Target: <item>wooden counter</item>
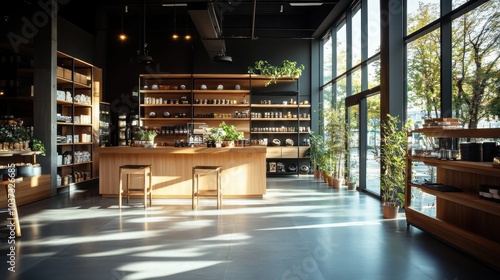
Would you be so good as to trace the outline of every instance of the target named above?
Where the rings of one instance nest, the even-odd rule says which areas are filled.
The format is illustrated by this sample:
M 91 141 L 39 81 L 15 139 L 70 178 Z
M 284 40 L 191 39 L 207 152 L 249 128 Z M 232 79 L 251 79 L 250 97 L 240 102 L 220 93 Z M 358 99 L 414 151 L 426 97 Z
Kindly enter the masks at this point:
M 93 151 L 99 154 L 99 184 L 100 194 L 106 196 L 118 196 L 119 182 L 119 166 L 129 164 L 152 164 L 153 184 L 153 197 L 176 198 L 191 198 L 191 167 L 197 165 L 222 165 L 222 189 L 224 198 L 251 197 L 262 197 L 266 192 L 266 147 L 260 146 L 250 146 L 248 147 L 222 148 L 188 147 L 184 148 L 168 147 L 147 148 L 137 147 L 107 147 L 97 148 Z

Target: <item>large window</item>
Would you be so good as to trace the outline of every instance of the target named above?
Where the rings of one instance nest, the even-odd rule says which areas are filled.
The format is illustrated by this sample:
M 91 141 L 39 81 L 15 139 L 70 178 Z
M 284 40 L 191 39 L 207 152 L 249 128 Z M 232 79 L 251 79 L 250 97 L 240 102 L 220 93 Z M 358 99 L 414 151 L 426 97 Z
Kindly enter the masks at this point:
M 363 0 L 354 3 L 348 11 L 331 27 L 332 33 L 325 36 L 323 43 L 323 81 L 322 90 L 323 108 L 331 108 L 338 105 L 344 106 L 346 98 L 364 96 L 358 99 L 366 101 L 367 90 L 380 85 L 380 62 L 379 58 L 380 46 L 380 20 L 379 1 Z M 373 161 L 372 149 L 375 144 L 379 142 L 379 117 L 375 112 L 380 112 L 380 98 L 378 94 L 371 94 L 369 99 L 371 114 L 366 113 L 366 107 L 359 104 L 349 104 L 348 110 L 343 110 L 347 115 L 349 134 L 347 165 L 347 179 L 358 178 L 360 183 L 367 182 L 366 178 L 369 178 L 370 191 L 376 194 L 380 194 L 379 185 L 376 179 L 379 175 L 379 165 Z M 368 135 L 360 135 L 361 130 L 369 130 Z M 368 189 L 366 185 L 358 185 L 362 189 Z M 368 156 L 368 163 L 359 161 L 362 159 L 366 160 Z M 364 123 L 363 129 L 359 126 Z
M 406 39 L 407 59 L 407 107 L 408 117 L 419 123 L 422 119 L 436 117 L 456 117 L 465 126 L 470 128 L 487 127 L 500 127 L 498 120 L 500 113 L 500 49 L 498 45 L 500 38 L 500 0 L 490 0 L 480 5 L 481 1 L 454 0 L 451 4 L 447 1 L 429 0 L 412 1 L 407 0 L 407 29 L 408 35 Z M 439 15 L 441 10 L 445 11 L 445 15 Z
M 454 20 L 452 24 L 452 59 L 453 63 L 452 72 L 453 76 L 452 83 L 452 103 L 453 117 L 459 118 L 462 123 L 470 128 L 491 127 L 499 127 L 498 117 L 500 113 L 500 49 L 499 45 L 500 39 L 500 0 L 495 0 L 486 3 Z

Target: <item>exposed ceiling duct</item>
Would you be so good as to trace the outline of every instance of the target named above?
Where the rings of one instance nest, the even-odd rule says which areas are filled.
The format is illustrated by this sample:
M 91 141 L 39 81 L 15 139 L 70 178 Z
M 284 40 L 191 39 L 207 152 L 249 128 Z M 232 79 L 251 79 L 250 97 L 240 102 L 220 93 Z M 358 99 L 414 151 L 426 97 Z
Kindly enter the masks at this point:
M 211 3 L 205 2 L 201 2 L 197 3 L 188 3 L 188 12 L 202 40 L 202 42 L 210 58 L 219 57 L 221 53 L 225 53 L 226 48 L 225 41 L 221 39 L 222 31 L 218 21 L 216 12 L 214 7 Z

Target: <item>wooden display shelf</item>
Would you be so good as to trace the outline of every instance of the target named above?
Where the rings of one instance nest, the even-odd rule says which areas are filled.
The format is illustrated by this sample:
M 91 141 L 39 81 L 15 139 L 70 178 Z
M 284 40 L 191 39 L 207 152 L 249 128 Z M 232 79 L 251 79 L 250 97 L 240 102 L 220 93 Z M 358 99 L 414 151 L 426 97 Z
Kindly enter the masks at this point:
M 500 173 L 498 168 L 494 168 L 492 162 L 475 162 L 471 161 L 449 160 L 441 160 L 436 158 L 424 157 L 418 157 L 412 156 L 409 158 L 413 161 L 420 161 L 427 165 L 438 167 L 445 169 L 452 170 L 467 172 L 472 172 L 484 175 L 500 177 Z
M 251 106 L 248 104 L 193 104 L 193 107 L 241 107 L 248 108 Z
M 446 222 L 440 219 L 428 216 L 417 211 L 410 207 L 406 207 L 405 210 L 408 223 L 414 225 L 423 230 L 429 232 L 444 241 L 483 261 L 493 268 L 500 269 L 498 262 L 498 257 L 500 254 L 500 244 L 496 242 L 464 229 Z
M 139 106 L 144 107 L 190 107 L 193 105 L 191 104 L 142 104 Z
M 474 129 L 452 128 L 423 128 L 417 129 L 412 131 L 411 133 L 420 133 L 424 134 L 429 137 L 444 138 L 500 138 L 500 132 L 498 128 L 480 128 Z
M 446 200 L 488 213 L 493 215 L 500 216 L 500 203 L 479 198 L 479 194 L 468 192 L 444 192 L 436 190 L 420 185 L 411 183 L 410 186 L 419 188 L 423 191 L 427 193 Z
M 191 90 L 187 89 L 184 90 L 180 89 L 160 89 L 156 90 L 148 89 L 143 89 L 139 91 L 141 92 L 139 93 L 146 94 L 190 94 L 191 92 Z

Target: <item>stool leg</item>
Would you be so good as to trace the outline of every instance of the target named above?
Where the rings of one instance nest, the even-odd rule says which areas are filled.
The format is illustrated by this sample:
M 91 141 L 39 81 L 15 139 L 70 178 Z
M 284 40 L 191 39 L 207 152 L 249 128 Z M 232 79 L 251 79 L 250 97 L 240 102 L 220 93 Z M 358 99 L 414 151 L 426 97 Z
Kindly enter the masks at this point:
M 126 185 L 127 187 L 126 192 L 127 200 L 127 204 L 131 204 L 129 202 L 129 197 L 130 193 L 129 195 L 130 183 L 130 178 L 131 178 L 130 174 L 127 174 L 126 179 L 127 177 L 127 181 Z
M 192 173 L 192 210 L 196 209 L 195 208 L 194 199 L 195 201 L 195 172 L 193 168 Z
M 149 199 L 150 207 L 152 207 L 152 194 L 153 190 L 152 181 L 152 172 L 151 168 L 148 168 L 149 172 Z
M 119 208 L 123 207 L 122 206 L 122 199 L 123 185 L 122 176 L 123 178 L 122 173 L 120 168 L 119 173 Z
M 218 170 L 217 173 L 217 205 L 217 209 L 220 209 L 222 205 L 222 199 L 221 182 L 221 177 L 220 170 Z
M 147 199 L 148 195 L 147 192 L 148 188 L 147 183 L 147 179 L 146 175 L 147 171 L 145 169 L 144 174 L 144 182 L 143 186 L 144 198 L 144 208 L 147 208 Z

